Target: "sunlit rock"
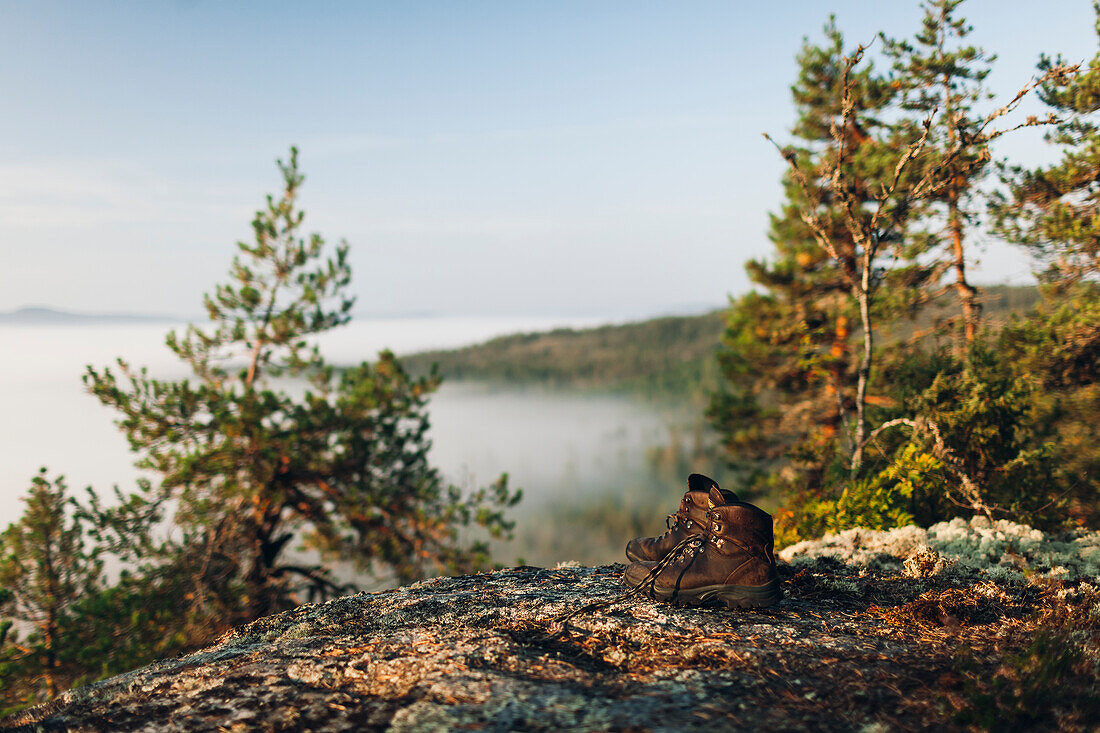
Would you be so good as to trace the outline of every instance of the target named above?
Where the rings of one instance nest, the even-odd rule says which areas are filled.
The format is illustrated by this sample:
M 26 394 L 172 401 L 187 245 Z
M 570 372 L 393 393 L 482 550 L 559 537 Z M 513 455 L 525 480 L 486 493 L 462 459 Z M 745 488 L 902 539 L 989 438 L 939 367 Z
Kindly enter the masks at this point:
M 981 704 L 981 690 L 1012 669 L 1004 661 L 1031 648 L 1040 628 L 1070 629 L 1074 652 L 1094 670 L 1100 614 L 1095 535 L 1053 537 L 1012 523 L 955 520 L 924 530 L 911 527 L 885 532 L 854 530 L 785 549 L 779 566 L 786 598 L 774 607 L 753 611 L 682 607 L 622 596 L 622 565 L 587 567 L 565 562 L 553 569 L 522 567 L 484 574 L 429 580 L 395 590 L 347 597 L 267 617 L 228 634 L 204 650 L 65 693 L 53 704 L 26 711 L 0 724 L 3 730 L 150 731 L 289 730 L 341 731 L 540 730 L 831 730 L 962 729 L 960 714 Z M 1088 729 L 1079 701 L 1095 690 L 1095 679 L 1071 669 L 1055 695 L 1041 695 L 1049 730 Z M 608 602 L 561 627 L 555 619 L 594 601 Z

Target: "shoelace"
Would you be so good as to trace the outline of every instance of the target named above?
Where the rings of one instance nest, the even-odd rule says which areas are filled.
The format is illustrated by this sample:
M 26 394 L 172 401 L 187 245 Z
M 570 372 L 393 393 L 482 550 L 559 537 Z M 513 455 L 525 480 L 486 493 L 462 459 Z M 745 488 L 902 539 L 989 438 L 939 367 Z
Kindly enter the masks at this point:
M 653 567 L 642 581 L 635 587 L 624 593 L 612 598 L 590 603 L 578 609 L 551 619 L 550 627 L 557 625 L 561 627 L 551 636 L 556 636 L 564 632 L 568 621 L 575 617 L 634 597 L 643 593 L 649 593 L 653 591 L 656 580 L 660 573 L 674 562 L 679 559 L 682 551 L 692 544 L 705 542 L 705 538 L 701 535 L 691 535 L 681 541 Z

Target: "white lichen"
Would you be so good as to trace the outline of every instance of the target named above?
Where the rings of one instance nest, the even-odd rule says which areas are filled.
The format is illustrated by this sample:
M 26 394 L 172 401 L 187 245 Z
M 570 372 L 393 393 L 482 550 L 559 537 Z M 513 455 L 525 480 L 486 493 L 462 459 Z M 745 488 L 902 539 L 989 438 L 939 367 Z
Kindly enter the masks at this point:
M 1018 580 L 1026 576 L 1046 576 L 1063 580 L 1100 577 L 1100 532 L 1056 535 L 1005 520 L 990 520 L 984 517 L 975 517 L 968 521 L 961 518 L 936 524 L 926 530 L 913 525 L 886 531 L 852 529 L 792 545 L 778 553 L 781 559 L 796 565 L 803 558 L 826 557 L 857 565 L 882 565 L 885 557 L 907 562 L 905 572 L 919 578 L 942 571 L 952 563 L 975 570 L 985 571 L 993 579 Z M 926 553 L 935 553 L 935 559 Z

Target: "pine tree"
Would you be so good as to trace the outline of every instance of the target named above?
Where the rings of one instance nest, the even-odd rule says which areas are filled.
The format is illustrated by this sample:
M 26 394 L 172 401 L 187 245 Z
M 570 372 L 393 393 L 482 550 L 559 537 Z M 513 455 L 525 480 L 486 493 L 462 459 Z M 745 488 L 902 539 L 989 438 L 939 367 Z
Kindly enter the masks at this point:
M 751 472 L 758 487 L 774 483 L 820 493 L 829 466 L 851 450 L 851 421 L 855 403 L 859 359 L 856 347 L 858 311 L 845 270 L 857 270 L 858 248 L 845 223 L 841 203 L 825 180 L 835 125 L 845 125 L 841 133 L 849 149 L 851 164 L 862 173 L 850 190 L 858 206 L 872 202 L 882 174 L 884 125 L 878 117 L 893 94 L 886 81 L 869 66 L 846 74 L 843 36 L 831 20 L 825 29 L 826 44 L 819 46 L 806 42 L 798 57 L 799 76 L 791 91 L 799 115 L 792 132 L 798 142 L 787 150 L 810 181 L 810 191 L 789 171 L 783 180 L 787 200 L 780 214 L 772 215 L 770 236 L 777 250 L 771 259 L 749 261 L 746 271 L 762 292 L 749 293 L 731 304 L 720 356 L 723 384 L 710 406 L 709 416 L 722 437 L 733 466 Z M 803 215 L 807 208 L 817 208 L 840 257 L 834 258 L 818 244 L 815 233 Z M 849 85 L 852 113 L 843 115 L 844 85 Z
M 1095 522 L 1100 491 L 1100 368 L 1100 186 L 1100 125 L 1096 120 L 1100 107 L 1100 52 L 1079 73 L 1055 77 L 1039 89 L 1040 98 L 1062 121 L 1045 136 L 1048 142 L 1061 148 L 1062 159 L 1051 165 L 1033 169 L 1001 164 L 1000 171 L 1004 186 L 989 204 L 996 234 L 1025 248 L 1036 260 L 1046 296 L 1041 306 L 1026 318 L 1007 325 L 999 336 L 1002 353 L 1038 384 L 1041 395 L 1032 410 L 1052 423 L 1043 440 L 1052 454 L 1058 480 L 1052 484 L 1062 514 L 1082 522 Z M 1064 64 L 1062 58 L 1043 55 L 1037 66 L 1045 74 Z M 1095 3 L 1096 31 L 1100 37 L 1100 3 Z
M 188 613 L 184 600 L 190 589 L 185 583 L 186 571 L 177 564 L 162 564 L 159 552 L 166 545 L 151 533 L 160 516 L 156 508 L 137 497 L 125 498 L 116 490 L 115 505 L 104 509 L 101 498 L 89 487 L 87 504 L 70 495 L 63 476 L 49 481 L 44 468 L 33 480 L 23 515 L 0 535 L 0 715 L 55 698 L 65 689 L 117 674 L 208 642 L 211 634 L 225 627 Z M 108 561 L 121 568 L 114 582 L 108 582 L 103 570 Z
M 1029 170 L 1018 166 L 1003 166 L 1002 174 L 1008 190 L 997 195 L 991 205 L 996 232 L 1009 241 L 1023 245 L 1040 261 L 1043 270 L 1042 277 L 1047 281 L 1064 284 L 1100 278 L 1100 170 L 1100 129 L 1094 114 L 1100 110 L 1100 54 L 1096 55 L 1085 69 L 1076 75 L 1058 77 L 1042 87 L 1040 97 L 1057 115 L 1067 118 L 1047 135 L 1047 140 L 1063 149 L 1063 160 L 1051 166 Z M 1044 73 L 1063 64 L 1063 60 L 1043 56 L 1038 69 Z M 1096 3 L 1097 32 L 1100 36 L 1100 3 Z
M 972 342 L 978 332 L 981 311 L 978 291 L 967 278 L 968 251 L 967 228 L 975 223 L 976 215 L 972 202 L 975 186 L 985 172 L 990 156 L 988 146 L 980 140 L 980 122 L 972 110 L 975 103 L 989 97 L 983 84 L 995 59 L 980 48 L 962 44 L 973 29 L 956 12 L 964 0 L 929 0 L 922 4 L 924 12 L 921 30 L 912 41 L 885 40 L 887 55 L 894 61 L 892 83 L 899 92 L 900 109 L 917 117 L 899 122 L 899 129 L 911 139 L 918 137 L 921 123 L 931 116 L 932 123 L 924 153 L 912 166 L 916 177 L 936 166 L 936 174 L 942 181 L 934 196 L 921 203 L 920 212 L 924 220 L 938 227 L 919 237 L 916 232 L 909 233 L 914 243 L 908 254 L 911 259 L 930 259 L 954 276 L 952 286 L 961 312 L 962 330 L 966 344 Z M 965 142 L 965 147 L 957 156 L 949 153 Z
M 905 359 L 883 360 L 896 343 L 884 350 L 881 330 L 925 301 L 930 279 L 944 270 L 923 263 L 928 238 L 914 236 L 914 219 L 932 216 L 941 203 L 948 213 L 952 264 L 965 285 L 965 258 L 959 261 L 967 178 L 988 160 L 988 143 L 1010 130 L 1046 122 L 1033 118 L 1013 127 L 997 129 L 992 124 L 1013 111 L 1032 88 L 1072 72 L 1072 68 L 1053 64 L 1043 77 L 1024 87 L 1011 101 L 971 123 L 967 97 L 948 81 L 950 114 L 940 126 L 932 112 L 918 123 L 892 124 L 891 96 L 903 88 L 897 77 L 886 82 L 863 63 L 865 46 L 845 56 L 836 29 L 829 29 L 833 45 L 818 56 L 831 61 L 831 82 L 802 95 L 797 133 L 801 144 L 778 148 L 789 166 L 787 216 L 777 219 L 772 234 L 781 255 L 773 265 L 752 263 L 749 272 L 769 292 L 749 295 L 733 306 L 720 360 L 727 380 L 710 413 L 736 464 L 770 440 L 780 452 L 769 473 L 801 515 L 793 528 L 803 534 L 835 527 L 836 519 L 882 526 L 912 517 L 896 499 L 913 493 L 911 458 L 941 463 L 962 489 L 954 495 L 965 508 L 990 513 L 986 497 L 950 452 L 927 416 L 905 414 L 920 407 L 911 397 L 929 387 L 935 375 L 936 354 L 899 383 L 882 366 L 905 367 Z M 932 3 L 921 38 L 934 45 L 939 72 L 950 67 L 955 78 L 983 72 L 965 66 L 982 55 L 969 48 L 948 60 L 943 49 L 944 25 L 961 34 L 966 27 L 951 15 L 957 3 Z M 882 434 L 885 429 L 904 425 L 932 446 L 933 454 L 915 454 L 916 446 Z M 915 107 L 926 88 L 913 80 L 898 103 Z M 817 70 L 812 53 L 802 53 L 800 84 Z M 836 412 L 831 424 L 818 418 L 832 396 Z M 833 326 L 819 329 L 830 321 L 817 304 L 835 302 Z M 976 303 L 965 300 L 972 328 L 977 326 Z M 908 58 L 917 69 L 931 64 L 911 51 Z M 879 104 L 868 105 L 870 88 L 878 91 Z M 859 329 L 856 344 L 841 338 Z M 835 376 L 850 375 L 846 385 Z
M 33 479 L 23 516 L 0 534 L 0 700 L 0 712 L 54 698 L 81 676 L 82 669 L 77 659 L 79 649 L 66 642 L 80 623 L 89 619 L 74 612 L 74 607 L 80 599 L 93 595 L 104 587 L 103 564 L 98 546 L 86 543 L 87 525 L 76 514 L 63 477 L 49 481 L 43 468 Z
M 204 299 L 212 328 L 189 327 L 182 336 L 170 332 L 166 343 L 191 369 L 194 378 L 177 381 L 157 380 L 119 360 L 119 372 L 89 368 L 84 381 L 101 401 L 122 413 L 119 423 L 139 457 L 138 467 L 156 473 L 158 480 L 142 487 L 142 499 L 152 506 L 174 505 L 175 540 L 165 560 L 188 578 L 191 606 L 224 623 L 244 622 L 308 598 L 324 598 L 351 588 L 336 582 L 323 564 L 294 561 L 287 552 L 296 542 L 328 559 L 351 561 L 363 570 L 405 581 L 433 572 L 458 572 L 484 567 L 489 562 L 485 542 L 459 543 L 458 528 L 473 524 L 498 537 L 511 529 L 501 510 L 519 500 L 505 479 L 465 497 L 456 487 L 447 487 L 429 461 L 427 398 L 439 383 L 435 376 L 412 379 L 389 351 L 375 361 L 337 372 L 322 357 L 311 337 L 349 321 L 353 300 L 345 294 L 351 276 L 344 242 L 328 257 L 321 236 L 300 234 L 304 214 L 295 206 L 302 178 L 293 147 L 288 163 L 279 162 L 285 189 L 279 198 L 270 197 L 253 222 L 254 242 L 239 242 L 230 280 Z

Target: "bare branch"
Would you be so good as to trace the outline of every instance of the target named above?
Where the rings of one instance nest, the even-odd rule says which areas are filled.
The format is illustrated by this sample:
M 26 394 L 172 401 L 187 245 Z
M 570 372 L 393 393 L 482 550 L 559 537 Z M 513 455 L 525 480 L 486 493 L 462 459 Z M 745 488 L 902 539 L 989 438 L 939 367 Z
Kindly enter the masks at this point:
M 855 274 L 851 272 L 833 244 L 832 239 L 829 235 L 827 227 L 818 212 L 820 205 L 820 195 L 811 185 L 804 171 L 799 166 L 796 153 L 789 148 L 782 148 L 766 131 L 762 136 L 774 145 L 782 157 L 787 161 L 793 176 L 801 191 L 810 204 L 800 212 L 800 217 L 810 228 L 819 245 L 840 265 L 843 274 L 851 287 L 858 286 Z
M 1023 128 L 1058 124 L 1063 120 L 1050 113 L 1044 118 L 1030 117 L 1024 122 L 1014 126 L 990 132 L 985 131 L 993 122 L 1015 110 L 1026 96 L 1035 89 L 1049 82 L 1062 80 L 1080 71 L 1080 64 L 1071 65 L 1063 64 L 1049 70 L 1020 89 L 1010 101 L 989 113 L 977 127 L 977 134 L 961 134 L 937 165 L 932 167 L 915 187 L 911 191 L 909 195 L 912 200 L 916 200 L 930 197 L 946 186 L 948 182 L 941 177 L 942 171 L 953 163 L 967 150 L 979 145 L 984 145 L 1006 134 Z
M 906 418 L 897 418 L 884 423 L 871 432 L 868 437 L 868 441 L 875 439 L 880 433 L 889 428 L 900 425 L 904 425 L 914 429 L 918 428 L 917 423 L 913 420 Z
M 923 149 L 927 141 L 931 128 L 933 120 L 937 112 L 938 108 L 932 111 L 922 124 L 923 131 L 919 139 L 908 146 L 906 151 L 896 165 L 891 183 L 888 188 L 884 187 L 880 197 L 878 206 L 871 220 L 871 227 L 876 228 L 879 219 L 885 208 L 887 202 L 894 196 L 904 170 L 908 165 Z
M 841 80 L 841 86 L 842 94 L 840 123 L 839 127 L 835 118 L 830 123 L 830 134 L 837 146 L 836 162 L 832 174 L 831 186 L 835 189 L 839 182 L 839 178 L 846 158 L 847 151 L 845 133 L 848 129 L 854 113 L 854 100 L 852 94 L 852 85 L 850 79 L 851 71 L 863 57 L 866 47 L 861 44 L 851 56 L 843 58 L 845 62 Z
M 1062 123 L 1063 119 L 1052 113 L 1048 113 L 1047 117 L 1041 118 L 1034 116 L 1028 117 L 1026 121 L 1011 127 L 997 130 L 985 137 L 986 142 L 990 141 L 1008 133 L 1021 129 L 1031 127 L 1055 125 Z
M 862 58 L 867 47 L 860 45 L 850 57 L 846 57 L 841 82 L 842 94 L 840 124 L 834 119 L 830 127 L 830 132 L 837 149 L 836 160 L 830 175 L 830 187 L 844 207 L 845 223 L 855 245 L 862 248 L 865 255 L 874 237 L 860 225 L 859 203 L 846 183 L 844 173 L 848 153 L 847 133 L 854 126 L 855 102 L 852 91 L 851 71 Z M 850 279 L 854 290 L 860 288 L 852 272 Z M 843 261 L 833 252 L 829 253 L 843 266 Z
M 927 433 L 933 437 L 935 454 L 949 471 L 956 476 L 962 487 L 963 501 L 957 500 L 949 489 L 946 497 L 957 505 L 982 514 L 991 519 L 994 511 L 1004 512 L 1002 508 L 990 505 L 985 501 L 977 484 L 973 481 L 952 449 L 945 444 L 939 426 L 928 418 L 918 417 L 917 419 L 899 418 L 885 422 L 870 433 L 867 442 L 873 441 L 884 430 L 901 425 L 909 427 L 918 433 Z
M 1003 106 L 992 111 L 978 127 L 979 133 L 984 132 L 985 128 L 995 120 L 1008 114 L 1018 107 L 1024 98 L 1033 90 L 1052 81 L 1063 81 L 1069 76 L 1080 72 L 1080 64 L 1061 64 L 1050 69 L 1041 76 L 1033 79 L 1028 84 L 1021 88 L 1011 100 Z M 998 131 L 985 138 L 987 141 L 1020 127 L 1031 126 L 1035 124 L 1048 124 L 1035 122 L 1004 130 Z

